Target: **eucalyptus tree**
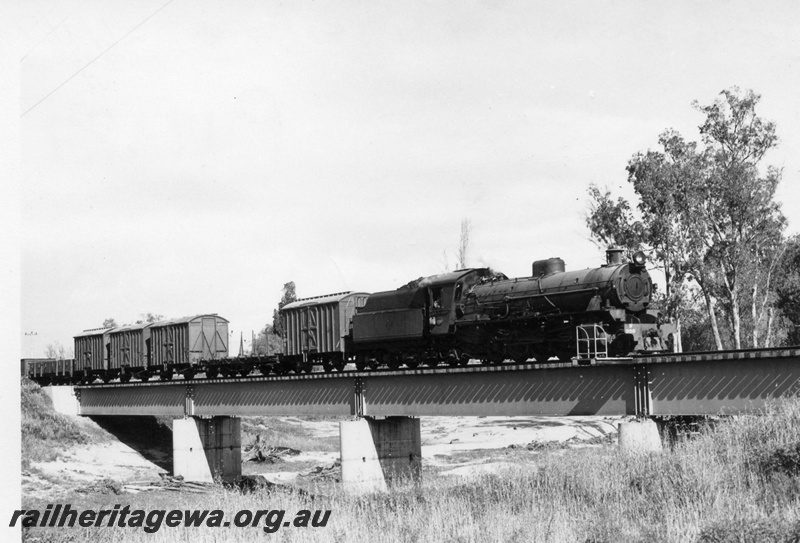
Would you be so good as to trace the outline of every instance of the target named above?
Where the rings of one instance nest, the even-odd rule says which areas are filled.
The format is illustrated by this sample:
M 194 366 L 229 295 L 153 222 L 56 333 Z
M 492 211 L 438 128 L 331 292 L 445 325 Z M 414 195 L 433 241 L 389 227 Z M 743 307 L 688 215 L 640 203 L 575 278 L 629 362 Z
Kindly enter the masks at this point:
M 666 300 L 669 313 L 676 318 L 687 306 L 687 293 L 693 283 L 700 292 L 712 331 L 716 348 L 724 348 L 719 317 L 723 318 L 730 346 L 740 348 L 744 345 L 756 347 L 768 344 L 772 340 L 775 294 L 774 275 L 784 247 L 783 233 L 787 223 L 774 196 L 781 178 L 781 170 L 769 166 L 763 173 L 758 167 L 764 156 L 778 141 L 774 124 L 759 117 L 755 110 L 761 97 L 752 91 L 743 92 L 734 87 L 722 92 L 717 100 L 708 106 L 693 104 L 706 118 L 699 128 L 703 146 L 687 141 L 675 130 L 667 130 L 658 138 L 660 149 L 636 153 L 627 164 L 628 179 L 638 198 L 635 214 L 631 204 L 621 198 L 614 201 L 609 192 L 602 192 L 594 186 L 590 188 L 591 205 L 587 225 L 595 239 L 648 250 L 664 271 L 667 283 Z M 748 332 L 743 341 L 743 329 Z

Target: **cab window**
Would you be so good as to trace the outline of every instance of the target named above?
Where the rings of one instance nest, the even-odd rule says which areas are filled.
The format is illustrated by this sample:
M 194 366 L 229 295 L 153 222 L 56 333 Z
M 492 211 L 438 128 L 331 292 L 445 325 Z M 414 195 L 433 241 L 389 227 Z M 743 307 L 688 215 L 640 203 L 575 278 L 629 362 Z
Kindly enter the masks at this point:
M 443 306 L 442 292 L 442 288 L 441 287 L 437 288 L 431 288 L 431 308 L 436 309 L 441 309 Z

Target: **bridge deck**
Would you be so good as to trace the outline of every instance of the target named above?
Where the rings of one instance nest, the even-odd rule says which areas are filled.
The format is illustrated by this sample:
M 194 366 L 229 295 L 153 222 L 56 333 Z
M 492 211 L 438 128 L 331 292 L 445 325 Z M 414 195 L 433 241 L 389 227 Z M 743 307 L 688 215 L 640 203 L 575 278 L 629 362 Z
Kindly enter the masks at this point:
M 166 416 L 323 415 L 412 416 L 441 415 L 657 415 L 732 414 L 759 408 L 772 399 L 796 395 L 800 390 L 800 349 L 773 350 L 679 355 L 598 361 L 589 367 L 570 364 L 519 364 L 397 371 L 350 372 L 240 378 L 231 380 L 204 380 L 95 385 L 77 388 L 82 415 L 162 415 Z

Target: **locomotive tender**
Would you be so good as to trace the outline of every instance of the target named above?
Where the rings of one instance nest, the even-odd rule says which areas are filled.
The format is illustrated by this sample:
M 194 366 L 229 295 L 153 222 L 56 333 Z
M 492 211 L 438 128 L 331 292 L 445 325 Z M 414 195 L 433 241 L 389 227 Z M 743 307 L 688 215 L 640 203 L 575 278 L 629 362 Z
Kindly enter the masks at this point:
M 145 324 L 90 330 L 75 336 L 75 361 L 23 361 L 23 373 L 40 382 L 67 383 L 138 379 L 144 381 L 156 376 L 165 381 L 180 373 L 187 380 L 202 372 L 207 378 L 245 376 L 256 370 L 262 374 L 310 371 L 317 364 L 325 371 L 342 370 L 350 362 L 358 369 L 435 367 L 443 363 L 453 366 L 466 365 L 471 359 L 490 364 L 533 359 L 541 363 L 551 359 L 588 361 L 592 359 L 673 351 L 675 329 L 651 306 L 654 288 L 641 251 L 634 254 L 630 262 L 622 262 L 622 249 L 608 249 L 607 263 L 599 267 L 567 272 L 561 258 L 534 261 L 531 276 L 511 279 L 487 268 L 471 268 L 425 278 L 395 290 L 373 293 L 347 292 L 296 300 L 280 310 L 283 327 L 283 354 L 268 356 L 228 357 L 228 321 L 215 313 Z

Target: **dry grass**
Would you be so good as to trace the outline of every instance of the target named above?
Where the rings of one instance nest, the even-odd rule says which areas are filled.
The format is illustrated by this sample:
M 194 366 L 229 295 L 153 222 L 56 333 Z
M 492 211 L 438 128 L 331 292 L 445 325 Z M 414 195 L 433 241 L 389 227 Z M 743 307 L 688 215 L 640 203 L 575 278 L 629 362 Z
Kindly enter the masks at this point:
M 285 509 L 290 520 L 298 509 L 331 509 L 330 520 L 325 528 L 283 528 L 269 537 L 259 528 L 161 528 L 155 535 L 131 528 L 61 530 L 53 533 L 38 529 L 27 532 L 40 541 L 143 541 L 190 541 L 197 543 L 234 540 L 263 541 L 265 537 L 279 541 L 360 542 L 565 542 L 597 543 L 608 542 L 787 542 L 800 540 L 800 401 L 776 403 L 759 416 L 731 418 L 689 440 L 678 443 L 673 449 L 649 455 L 627 456 L 610 447 L 545 452 L 538 455 L 536 465 L 523 465 L 511 471 L 464 480 L 430 477 L 420 485 L 402 484 L 386 495 L 349 496 L 336 489 L 313 497 L 289 490 L 247 494 L 219 489 L 202 496 L 181 494 L 100 496 L 73 501 L 73 507 L 110 507 L 116 503 L 144 509 L 200 508 L 224 510 L 229 518 L 242 509 Z
M 31 462 L 56 460 L 60 452 L 71 445 L 89 442 L 90 435 L 85 431 L 69 417 L 53 412 L 51 400 L 45 395 L 40 386 L 26 378 L 22 378 L 21 385 L 21 425 L 22 469 L 29 469 Z

